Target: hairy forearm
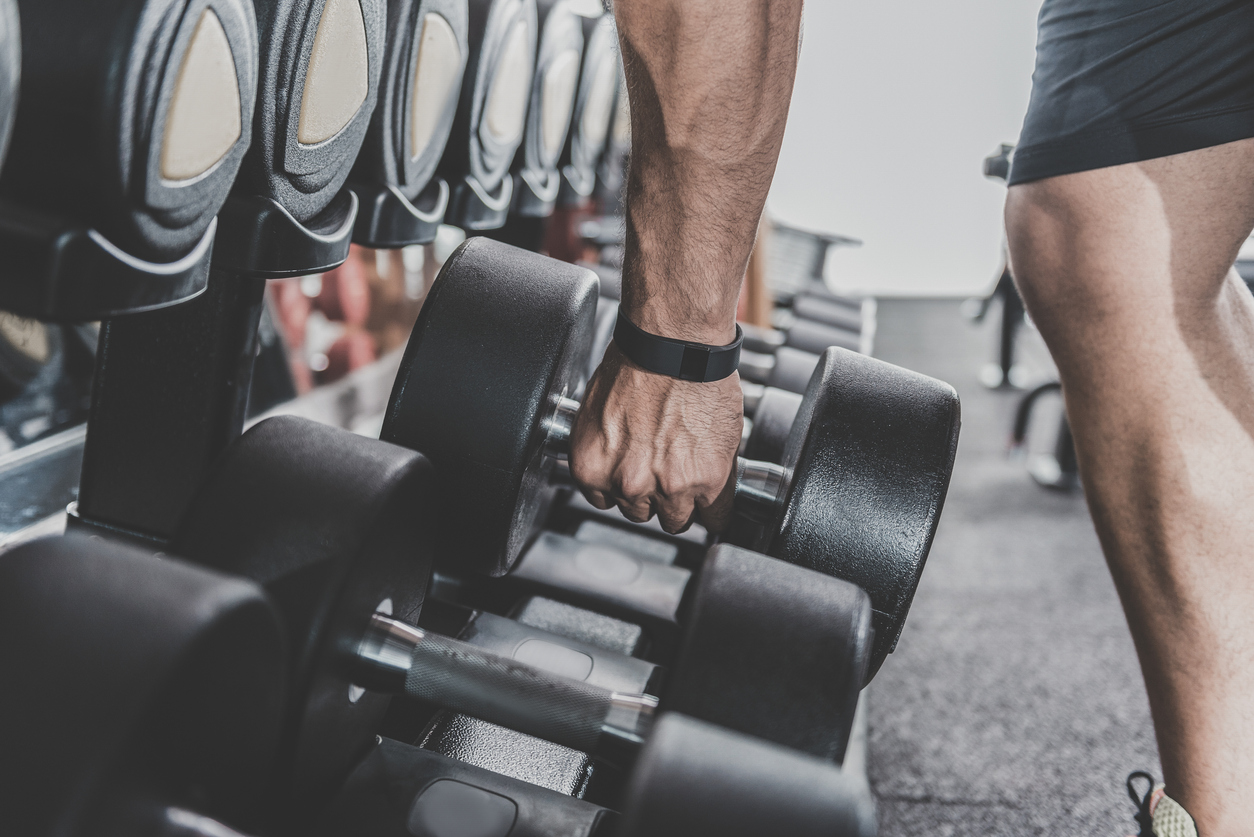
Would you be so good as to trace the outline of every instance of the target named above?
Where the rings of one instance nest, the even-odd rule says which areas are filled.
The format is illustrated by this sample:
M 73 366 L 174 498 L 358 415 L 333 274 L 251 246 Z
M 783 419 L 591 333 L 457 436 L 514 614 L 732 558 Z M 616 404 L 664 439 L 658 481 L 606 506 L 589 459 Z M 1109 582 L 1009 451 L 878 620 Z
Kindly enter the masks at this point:
M 622 299 L 624 313 L 643 329 L 664 336 L 720 345 L 733 340 L 737 299 L 782 140 L 796 68 L 802 0 L 617 0 L 615 8 L 631 106 L 632 150 L 627 190 L 627 230 Z

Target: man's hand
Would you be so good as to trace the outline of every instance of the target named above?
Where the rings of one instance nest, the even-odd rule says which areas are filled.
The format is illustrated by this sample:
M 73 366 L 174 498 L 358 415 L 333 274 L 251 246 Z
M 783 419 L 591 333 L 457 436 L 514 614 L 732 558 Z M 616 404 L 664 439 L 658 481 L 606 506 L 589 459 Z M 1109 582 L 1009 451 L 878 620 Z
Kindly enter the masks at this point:
M 644 523 L 656 513 L 666 532 L 681 533 L 695 520 L 714 532 L 722 531 L 730 517 L 736 453 L 741 439 L 743 397 L 737 375 L 709 383 L 687 382 L 648 372 L 627 360 L 612 343 L 589 384 L 573 432 L 570 453 L 571 473 L 593 505 L 606 510 L 616 504 L 628 519 Z

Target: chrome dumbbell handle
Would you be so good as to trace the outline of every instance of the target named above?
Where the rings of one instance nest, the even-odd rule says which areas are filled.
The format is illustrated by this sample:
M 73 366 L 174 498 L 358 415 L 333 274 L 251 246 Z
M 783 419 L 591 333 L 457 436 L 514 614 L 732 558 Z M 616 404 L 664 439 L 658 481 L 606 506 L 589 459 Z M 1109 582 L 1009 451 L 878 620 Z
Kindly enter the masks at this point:
M 651 695 L 618 693 L 538 669 L 458 640 L 422 630 L 376 612 L 355 654 L 357 663 L 352 677 L 363 687 L 382 692 L 399 693 L 584 752 L 602 754 L 633 753 L 645 739 L 657 708 L 657 699 Z

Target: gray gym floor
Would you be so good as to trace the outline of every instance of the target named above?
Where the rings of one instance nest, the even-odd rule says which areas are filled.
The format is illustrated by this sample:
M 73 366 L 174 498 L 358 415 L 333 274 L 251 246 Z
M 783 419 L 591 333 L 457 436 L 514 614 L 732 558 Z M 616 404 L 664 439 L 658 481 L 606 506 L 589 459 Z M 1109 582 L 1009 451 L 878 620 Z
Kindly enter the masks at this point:
M 1130 637 L 1081 495 L 1045 491 L 1028 478 L 1022 461 L 1007 458 L 1007 442 L 1018 393 L 987 391 L 975 380 L 979 367 L 994 356 L 997 309 L 979 326 L 962 318 L 957 301 L 881 300 L 876 356 L 948 381 L 962 396 L 963 424 L 957 463 L 937 537 L 900 643 L 870 688 L 869 775 L 879 800 L 880 837 L 1029 835 L 1121 837 L 1136 832 L 1123 782 L 1129 771 L 1144 768 L 1161 777 L 1145 693 Z M 1038 334 L 1025 329 L 1022 354 L 1038 381 L 1053 373 Z M 1032 425 L 1040 445 L 1052 445 L 1053 423 L 1044 419 Z

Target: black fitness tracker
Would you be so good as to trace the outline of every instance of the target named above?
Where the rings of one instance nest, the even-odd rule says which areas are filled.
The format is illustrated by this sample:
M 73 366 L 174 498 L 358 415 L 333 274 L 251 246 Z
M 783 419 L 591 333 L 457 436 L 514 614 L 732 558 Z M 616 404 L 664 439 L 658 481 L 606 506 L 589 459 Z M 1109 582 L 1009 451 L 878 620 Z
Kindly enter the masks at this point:
M 724 346 L 715 346 L 667 338 L 645 332 L 629 320 L 620 309 L 614 332 L 614 341 L 619 350 L 635 364 L 651 372 L 693 382 L 714 382 L 730 376 L 738 367 L 743 336 L 741 327 L 736 324 L 736 335 L 733 342 Z

